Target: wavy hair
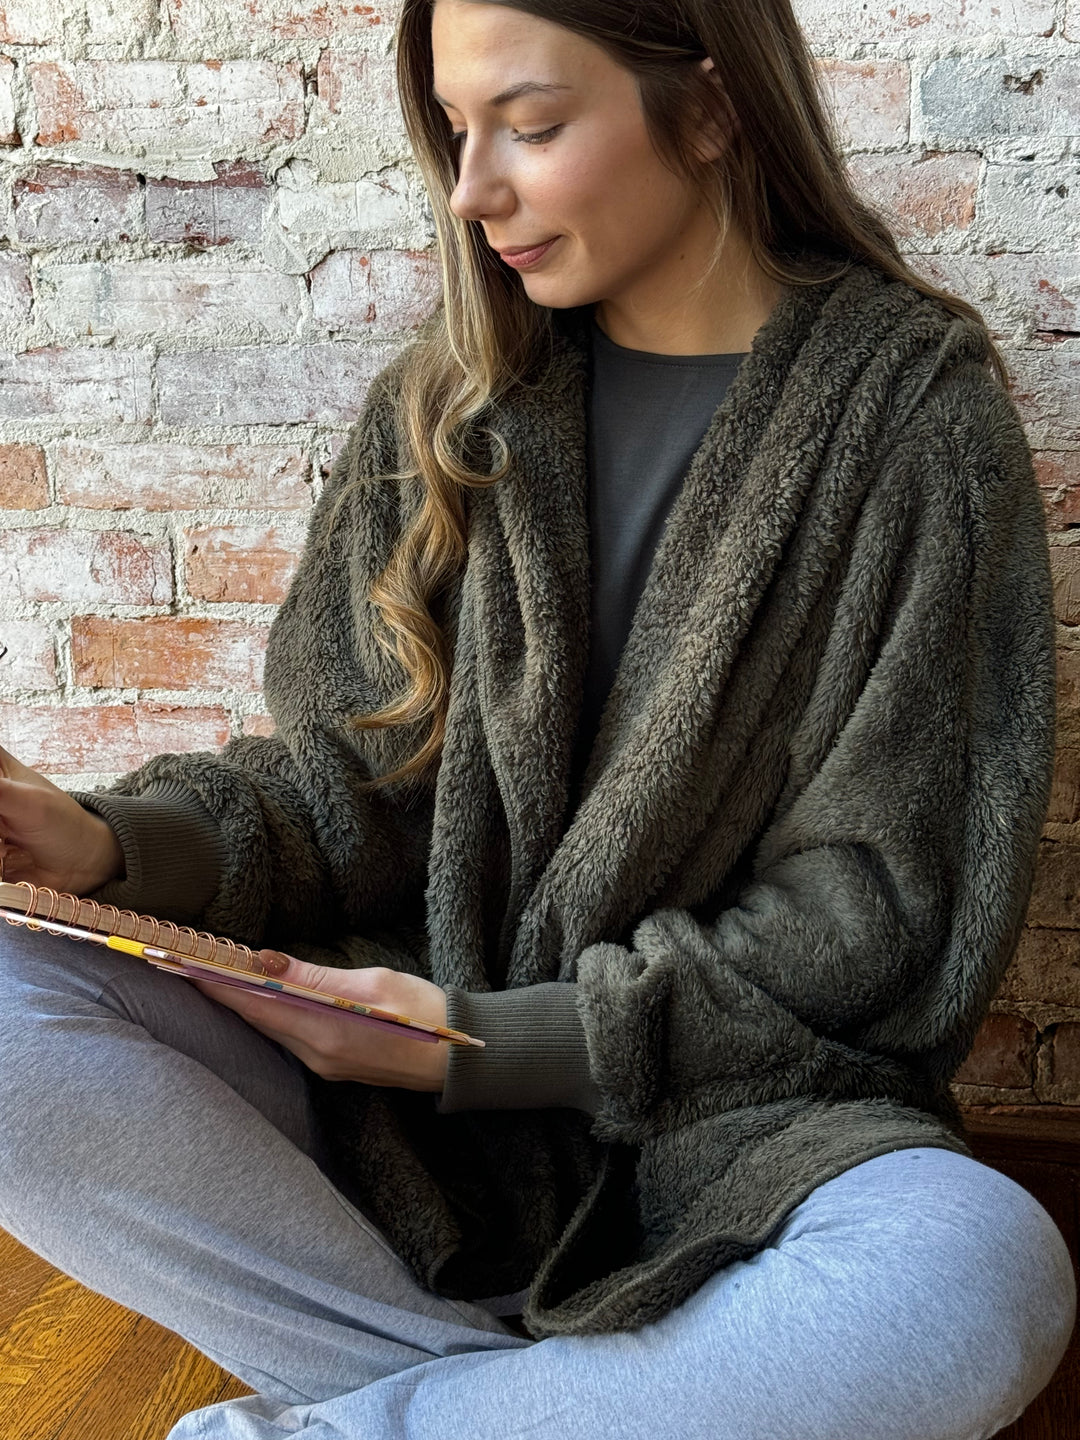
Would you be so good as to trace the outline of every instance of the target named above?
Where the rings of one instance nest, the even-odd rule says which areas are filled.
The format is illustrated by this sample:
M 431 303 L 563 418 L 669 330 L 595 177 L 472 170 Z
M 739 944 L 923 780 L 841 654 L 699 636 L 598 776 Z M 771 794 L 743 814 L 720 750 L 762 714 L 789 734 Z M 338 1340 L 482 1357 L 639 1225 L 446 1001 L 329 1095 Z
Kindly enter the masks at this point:
M 811 55 L 788 0 L 485 0 L 553 22 L 594 42 L 636 78 L 648 132 L 662 161 L 696 187 L 718 222 L 717 262 L 729 222 L 739 226 L 761 271 L 784 286 L 812 285 L 841 275 L 852 263 L 865 262 L 974 322 L 984 331 L 992 371 L 1007 384 L 1006 366 L 975 307 L 921 278 L 905 262 L 886 218 L 853 188 Z M 420 481 L 424 500 L 370 592 L 382 646 L 406 671 L 407 692 L 382 709 L 352 717 L 352 726 L 371 730 L 431 720 L 424 744 L 398 767 L 367 782 L 365 787 L 429 782 L 438 764 L 444 739 L 452 657 L 444 628 L 436 617 L 437 601 L 464 568 L 467 547 L 465 490 L 493 485 L 506 474 L 511 458 L 501 437 L 484 421 L 493 402 L 515 385 L 527 384 L 552 344 L 552 312 L 529 301 L 517 276 L 488 245 L 479 224 L 459 219 L 449 207 L 458 169 L 448 119 L 432 97 L 431 0 L 405 0 L 396 36 L 397 83 L 407 134 L 422 173 L 434 218 L 442 280 L 442 302 L 404 358 L 398 402 L 398 422 L 407 447 L 409 468 L 391 479 Z M 704 162 L 693 151 L 694 134 L 711 121 L 729 138 L 718 161 Z M 715 66 L 708 72 L 699 63 L 708 55 Z

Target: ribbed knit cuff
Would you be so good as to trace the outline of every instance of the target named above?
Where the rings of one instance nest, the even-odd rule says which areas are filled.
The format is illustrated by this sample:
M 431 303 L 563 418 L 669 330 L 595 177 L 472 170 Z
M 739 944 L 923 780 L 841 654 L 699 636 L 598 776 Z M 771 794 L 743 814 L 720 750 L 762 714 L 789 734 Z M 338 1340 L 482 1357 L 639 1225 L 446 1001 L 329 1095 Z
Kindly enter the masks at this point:
M 226 850 L 218 823 L 185 785 L 166 782 L 137 797 L 112 793 L 75 793 L 73 797 L 85 808 L 105 819 L 116 835 L 124 855 L 126 878 L 108 883 L 93 894 L 94 899 L 183 924 L 198 921 L 218 889 Z
M 576 987 L 573 983 L 554 982 L 496 992 L 469 992 L 447 986 L 448 1024 L 486 1042 L 485 1049 L 451 1045 L 445 1086 L 436 1107 L 440 1113 L 498 1109 L 573 1108 L 595 1113 L 602 1098 L 590 1075 L 584 1030 L 576 1005 Z

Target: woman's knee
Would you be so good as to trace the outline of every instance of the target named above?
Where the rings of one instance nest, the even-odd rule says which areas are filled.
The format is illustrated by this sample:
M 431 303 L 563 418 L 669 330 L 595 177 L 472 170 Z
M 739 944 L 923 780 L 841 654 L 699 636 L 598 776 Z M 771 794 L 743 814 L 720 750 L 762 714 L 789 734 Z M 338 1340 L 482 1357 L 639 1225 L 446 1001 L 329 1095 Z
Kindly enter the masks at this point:
M 1030 1193 L 1002 1173 L 956 1152 L 928 1148 L 890 1153 L 846 1172 L 821 1189 L 818 1206 L 811 1205 L 792 1229 L 797 1249 L 837 1253 L 846 1246 L 849 1266 L 879 1307 L 878 1323 L 894 1328 L 898 1343 L 907 1336 L 912 1364 L 951 1390 L 950 1402 L 973 1419 L 971 1434 L 990 1435 L 1016 1417 L 1047 1384 L 1067 1348 L 1076 1318 L 1076 1281 L 1066 1242 L 1048 1212 Z

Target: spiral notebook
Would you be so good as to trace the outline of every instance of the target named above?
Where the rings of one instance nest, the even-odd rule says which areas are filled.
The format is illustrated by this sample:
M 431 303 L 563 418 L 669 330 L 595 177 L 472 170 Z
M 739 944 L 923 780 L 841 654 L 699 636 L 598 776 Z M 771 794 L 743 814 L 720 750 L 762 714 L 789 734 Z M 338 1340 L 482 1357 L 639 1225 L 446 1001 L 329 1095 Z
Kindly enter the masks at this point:
M 0 871 L 0 918 L 11 924 L 19 924 L 35 931 L 91 942 L 140 957 L 161 970 L 193 978 L 201 978 L 272 996 L 286 1003 L 347 1015 L 359 1021 L 427 1042 L 441 1041 L 483 1048 L 484 1042 L 462 1032 L 375 1007 L 346 997 L 323 992 L 271 977 L 264 972 L 256 952 L 245 945 L 184 926 L 23 881 L 5 882 Z

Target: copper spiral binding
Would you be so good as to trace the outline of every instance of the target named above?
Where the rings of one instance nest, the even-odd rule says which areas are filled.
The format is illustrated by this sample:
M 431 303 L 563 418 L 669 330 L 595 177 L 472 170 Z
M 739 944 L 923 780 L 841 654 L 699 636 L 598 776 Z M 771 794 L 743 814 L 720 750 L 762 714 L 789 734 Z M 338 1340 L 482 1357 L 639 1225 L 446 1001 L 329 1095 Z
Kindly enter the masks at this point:
M 3 917 L 8 925 L 22 925 L 34 931 L 49 931 L 50 923 L 80 923 L 86 928 L 104 933 L 110 932 L 126 938 L 140 940 L 156 948 L 196 959 L 211 959 L 234 968 L 258 974 L 265 973 L 256 953 L 249 946 L 210 933 L 138 913 L 88 898 L 82 899 L 46 886 L 37 886 L 28 881 L 18 881 L 17 888 L 27 891 L 26 920 Z M 47 907 L 44 914 L 37 913 L 43 902 Z M 85 944 L 84 936 L 69 937 Z M 0 856 L 0 881 L 3 877 L 2 855 Z M 83 907 L 90 907 L 90 917 L 84 914 Z M 66 907 L 70 914 L 61 913 Z

